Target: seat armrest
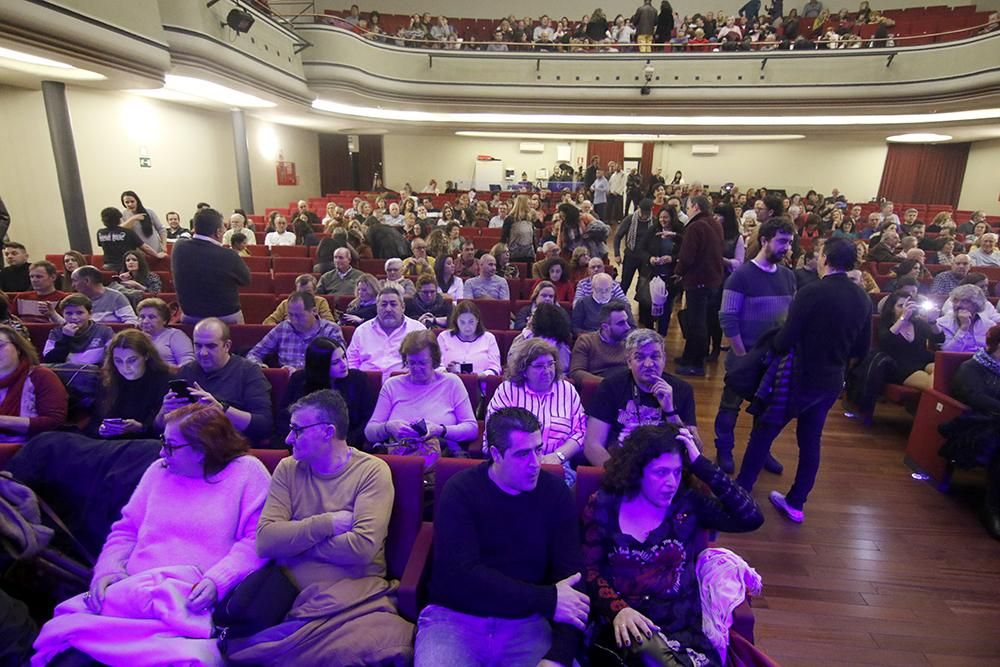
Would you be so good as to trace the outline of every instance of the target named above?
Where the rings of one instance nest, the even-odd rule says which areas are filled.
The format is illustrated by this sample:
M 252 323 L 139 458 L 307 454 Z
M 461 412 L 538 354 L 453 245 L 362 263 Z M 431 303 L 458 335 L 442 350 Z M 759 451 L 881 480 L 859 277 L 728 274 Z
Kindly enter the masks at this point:
M 730 631 L 736 632 L 746 639 L 750 644 L 755 644 L 754 635 L 755 619 L 751 605 L 751 599 L 748 595 L 743 602 L 733 612 L 733 624 Z
M 433 540 L 433 524 L 429 522 L 423 522 L 414 541 L 413 547 L 399 584 L 398 595 L 399 612 L 401 616 L 415 623 L 419 612 L 421 595 L 426 588 L 426 582 L 429 575 L 429 566 Z

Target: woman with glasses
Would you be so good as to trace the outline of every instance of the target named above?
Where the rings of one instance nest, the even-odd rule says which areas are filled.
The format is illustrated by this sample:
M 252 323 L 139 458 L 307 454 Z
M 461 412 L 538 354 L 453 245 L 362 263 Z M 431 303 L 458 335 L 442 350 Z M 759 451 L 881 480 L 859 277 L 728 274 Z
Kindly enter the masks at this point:
M 527 341 L 511 354 L 506 368 L 506 379 L 499 387 L 488 405 L 486 419 L 501 408 L 514 407 L 525 408 L 537 417 L 542 427 L 543 458 L 540 462 L 564 465 L 569 470 L 570 461 L 582 451 L 585 432 L 586 417 L 577 391 L 571 383 L 564 379 L 558 352 L 552 344 L 540 339 L 534 338 Z
M 455 454 L 462 451 L 460 444 L 474 440 L 478 434 L 478 427 L 468 394 L 462 382 L 456 375 L 437 371 L 441 364 L 440 349 L 433 333 L 424 329 L 407 334 L 400 347 L 400 353 L 408 372 L 403 375 L 391 377 L 383 384 L 373 414 L 365 429 L 366 438 L 372 443 L 378 443 L 391 454 L 414 454 L 424 457 L 426 469 L 432 467 L 443 450 Z
M 349 429 L 345 438 L 352 447 L 366 450 L 365 426 L 371 417 L 375 404 L 376 397 L 369 387 L 365 372 L 349 368 L 346 359 L 346 349 L 341 342 L 325 337 L 317 337 L 306 348 L 304 368 L 293 373 L 290 378 L 284 402 L 279 408 L 274 440 L 275 444 L 283 443 L 289 431 L 289 413 L 287 408 L 301 398 L 321 389 L 333 389 L 341 395 L 348 407 Z
M 87 659 L 108 664 L 221 664 L 211 616 L 212 608 L 249 574 L 265 564 L 256 551 L 255 536 L 258 519 L 268 492 L 269 474 L 261 462 L 248 454 L 248 444 L 217 407 L 194 403 L 167 414 L 161 456 L 146 471 L 110 532 L 95 566 L 89 591 L 61 603 L 36 640 L 33 664 L 88 664 Z

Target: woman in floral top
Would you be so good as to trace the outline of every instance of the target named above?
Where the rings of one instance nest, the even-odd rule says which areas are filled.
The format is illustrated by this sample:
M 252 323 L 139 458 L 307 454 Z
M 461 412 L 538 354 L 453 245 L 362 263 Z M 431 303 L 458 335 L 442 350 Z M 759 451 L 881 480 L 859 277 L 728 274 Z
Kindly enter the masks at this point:
M 701 454 L 688 430 L 667 426 L 641 426 L 631 433 L 608 461 L 601 489 L 590 498 L 584 513 L 585 578 L 597 624 L 591 651 L 592 665 L 680 665 L 692 667 L 721 664 L 718 654 L 702 630 L 701 600 L 695 566 L 706 529 L 734 532 L 753 531 L 763 523 L 762 513 L 750 495 Z M 692 474 L 708 486 L 712 494 L 692 488 L 690 481 Z

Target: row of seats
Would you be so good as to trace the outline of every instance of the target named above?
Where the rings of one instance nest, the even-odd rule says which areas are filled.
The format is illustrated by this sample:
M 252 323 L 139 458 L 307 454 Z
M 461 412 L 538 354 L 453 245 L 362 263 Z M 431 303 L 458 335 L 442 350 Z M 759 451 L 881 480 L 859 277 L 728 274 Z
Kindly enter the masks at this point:
M 422 462 L 418 457 L 378 455 L 389 466 L 394 492 L 385 546 L 387 577 L 398 582 L 397 601 L 400 614 L 412 622 L 416 621 L 420 610 L 427 602 L 430 561 L 433 547 L 434 521 L 424 521 L 424 474 Z M 588 499 L 599 488 L 603 471 L 600 467 L 579 466 L 574 492 L 576 508 L 581 519 Z M 444 486 L 453 475 L 480 463 L 471 459 L 441 459 L 436 466 L 434 499 L 440 498 Z M 43 491 L 44 499 L 60 513 L 62 508 L 86 506 L 86 498 L 73 497 L 74 488 L 49 484 Z M 734 613 L 732 629 L 753 643 L 755 619 L 748 603 L 744 602 Z M 259 459 L 272 473 L 280 461 L 290 455 L 287 450 L 252 449 L 250 453 Z M 0 448 L 0 469 L 4 469 L 23 445 L 1 443 Z M 545 472 L 563 478 L 562 466 L 545 465 Z M 710 536 L 707 530 L 699 535 L 699 550 L 709 546 Z

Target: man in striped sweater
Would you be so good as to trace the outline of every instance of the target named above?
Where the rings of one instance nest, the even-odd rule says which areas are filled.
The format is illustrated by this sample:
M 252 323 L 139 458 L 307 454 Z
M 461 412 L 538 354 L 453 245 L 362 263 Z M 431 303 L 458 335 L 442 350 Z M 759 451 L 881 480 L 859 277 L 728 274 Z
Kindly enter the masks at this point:
M 728 372 L 737 358 L 744 355 L 766 331 L 780 325 L 785 319 L 796 290 L 796 279 L 792 271 L 780 263 L 792 245 L 795 229 L 790 219 L 784 216 L 777 216 L 760 225 L 759 236 L 761 247 L 756 257 L 736 269 L 727 280 L 724 286 L 719 319 L 724 334 L 730 339 L 731 348 L 724 362 Z M 728 474 L 734 473 L 734 430 L 743 400 L 736 392 L 727 386 L 723 391 L 715 423 L 717 462 L 720 468 Z M 765 469 L 776 474 L 782 473 L 783 467 L 770 453 L 765 462 Z

